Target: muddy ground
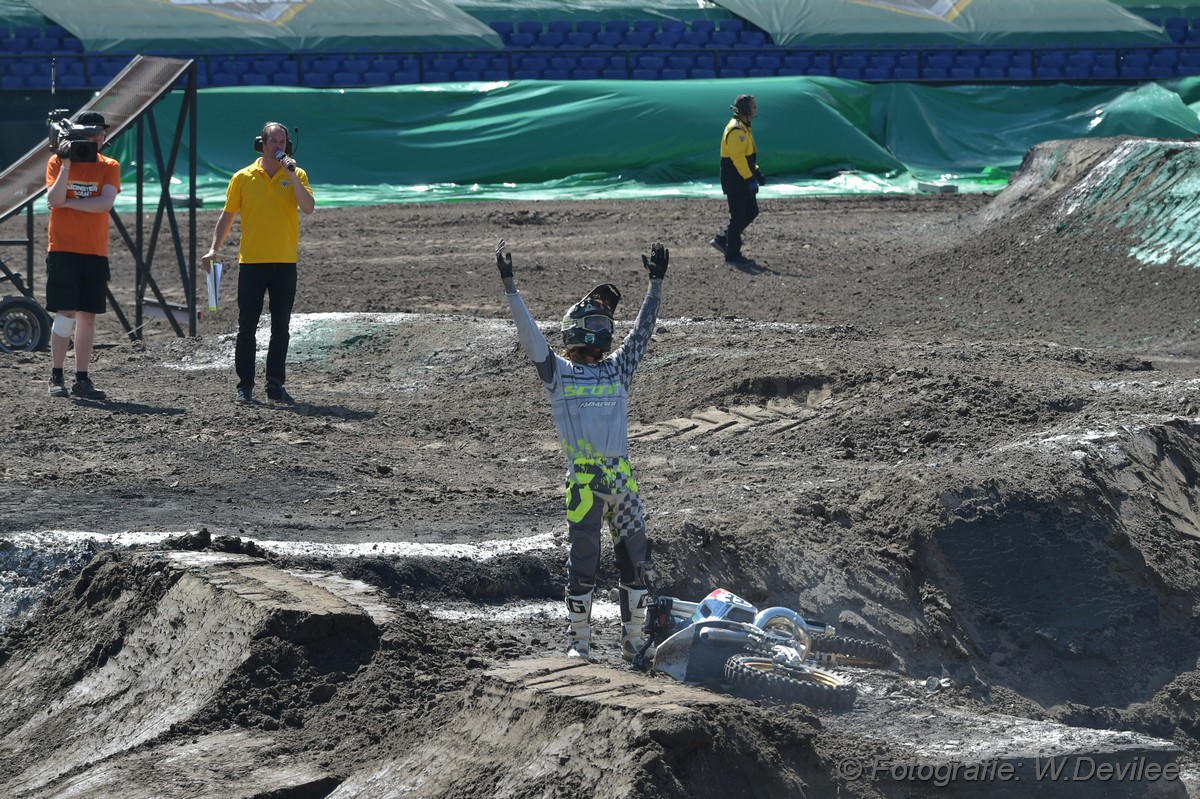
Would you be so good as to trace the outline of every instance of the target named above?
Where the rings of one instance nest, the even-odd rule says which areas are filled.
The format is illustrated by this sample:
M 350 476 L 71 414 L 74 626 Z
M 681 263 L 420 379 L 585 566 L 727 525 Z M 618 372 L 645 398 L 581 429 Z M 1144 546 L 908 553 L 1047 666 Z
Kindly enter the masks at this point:
M 0 500 L 11 611 L 0 646 L 0 791 L 4 796 L 251 797 L 1183 796 L 1194 789 L 1200 702 L 1198 422 L 1200 275 L 1192 268 L 1134 260 L 1132 230 L 1072 206 L 1118 141 L 1044 144 L 1004 194 L 765 199 L 744 247 L 759 268 L 732 270 L 707 243 L 725 217 L 720 201 L 463 203 L 319 210 L 302 223 L 301 275 L 288 384 L 297 406 L 233 405 L 234 269 L 225 284 L 225 307 L 201 320 L 199 338 L 175 339 L 158 319 L 133 343 L 106 317 L 91 374 L 110 399 L 103 404 L 47 397 L 48 352 L 0 357 L 4 452 Z M 632 387 L 631 444 L 663 591 L 695 600 L 717 586 L 835 624 L 848 636 L 888 643 L 898 658 L 893 670 L 844 670 L 859 688 L 853 710 L 839 713 L 759 702 L 632 671 L 617 657 L 615 608 L 598 609 L 595 665 L 562 659 L 563 467 L 542 387 L 518 348 L 491 255 L 496 239 L 508 240 L 525 300 L 550 331 L 565 308 L 597 282 L 615 281 L 627 297 L 617 318 L 629 325 L 646 287 L 639 255 L 660 240 L 672 251 L 658 330 Z M 114 248 L 114 296 L 133 298 L 132 265 Z M 199 212 L 202 252 L 217 210 Z M 606 553 L 602 589 L 616 588 L 615 568 Z M 68 540 L 70 555 L 43 555 Z

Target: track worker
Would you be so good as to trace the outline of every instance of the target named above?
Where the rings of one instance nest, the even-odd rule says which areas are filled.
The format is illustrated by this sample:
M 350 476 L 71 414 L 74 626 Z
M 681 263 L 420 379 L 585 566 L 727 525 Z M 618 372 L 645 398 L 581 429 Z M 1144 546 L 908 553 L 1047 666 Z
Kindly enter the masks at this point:
M 51 336 L 52 369 L 47 391 L 52 398 L 72 396 L 90 400 L 104 400 L 107 394 L 94 386 L 88 371 L 94 345 L 96 316 L 107 311 L 109 214 L 120 190 L 120 163 L 98 152 L 106 140 L 109 127 L 100 113 L 88 110 L 75 119 L 74 127 L 86 129 L 73 136 L 74 141 L 63 138 L 48 162 L 46 170 L 47 200 L 49 207 L 46 301 L 46 310 L 56 313 Z M 64 363 L 73 333 L 75 376 L 69 392 L 65 385 Z M 86 147 L 80 152 L 80 142 L 96 143 L 94 154 Z M 72 152 L 88 160 L 72 160 Z
M 522 299 L 514 279 L 512 258 L 502 239 L 496 247 L 496 261 L 516 326 L 520 346 L 535 367 L 549 397 L 555 426 L 568 464 L 565 488 L 569 546 L 566 589 L 569 657 L 590 659 L 591 613 L 600 560 L 602 526 L 607 521 L 620 580 L 621 654 L 630 661 L 642 646 L 647 594 L 639 565 L 649 561 L 650 543 L 646 533 L 643 507 L 628 456 L 628 390 L 654 330 L 660 303 L 662 282 L 668 265 L 669 251 L 657 242 L 642 260 L 650 278 L 647 293 L 632 328 L 616 351 L 609 353 L 613 340 L 614 314 L 622 294 L 614 284 L 600 284 L 567 310 L 561 323 L 563 349 L 555 354 Z
M 738 267 L 754 266 L 755 262 L 742 256 L 742 234 L 759 213 L 757 191 L 767 182 L 757 165 L 757 150 L 751 127 L 756 115 L 756 101 L 753 95 L 744 94 L 738 96 L 731 107 L 733 115 L 723 131 L 720 149 L 720 175 L 722 190 L 726 196 L 729 213 L 729 222 L 724 232 L 716 235 L 709 243 L 724 254 L 726 263 Z
M 292 157 L 294 150 L 287 128 L 278 122 L 267 122 L 253 144 L 261 157 L 235 174 L 229 182 L 224 208 L 216 223 L 209 251 L 202 257 L 201 264 L 207 273 L 239 213 L 241 220 L 238 293 L 239 324 L 235 347 L 235 370 L 238 380 L 234 402 L 252 404 L 256 365 L 256 333 L 265 297 L 269 297 L 270 333 L 266 359 L 265 378 L 267 399 L 273 403 L 293 404 L 294 400 L 284 387 L 291 315 L 296 293 L 300 211 L 309 216 L 316 206 L 306 173 Z

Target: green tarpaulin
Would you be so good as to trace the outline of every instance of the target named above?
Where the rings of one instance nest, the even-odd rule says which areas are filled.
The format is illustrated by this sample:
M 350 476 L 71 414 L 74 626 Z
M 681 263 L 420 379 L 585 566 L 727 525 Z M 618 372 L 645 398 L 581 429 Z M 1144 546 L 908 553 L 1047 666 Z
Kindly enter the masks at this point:
M 276 119 L 298 130 L 297 155 L 325 203 L 388 203 L 444 199 L 717 196 L 718 141 L 735 94 L 746 91 L 757 95 L 760 116 L 755 125 L 762 167 L 771 180 L 764 195 L 913 191 L 922 180 L 957 183 L 965 189 L 1000 185 L 1034 145 L 1046 140 L 1121 135 L 1190 139 L 1200 133 L 1200 120 L 1180 95 L 1163 87 L 926 87 L 900 84 L 872 85 L 829 78 L 767 78 L 736 81 L 588 81 L 434 85 L 352 90 L 274 89 L 268 95 L 255 88 L 208 89 L 199 92 L 199 192 L 209 208 L 221 202 L 228 176 L 255 158 L 251 139 L 265 120 Z M 157 127 L 170 130 L 180 101 L 173 95 L 155 107 Z M 132 166 L 132 142 L 121 139 L 113 150 L 126 167 Z
M 799 46 L 929 46 L 939 44 L 968 44 L 1000 47 L 1129 45 L 1171 42 L 1159 27 L 1107 0 L 785 0 L 720 0 L 720 5 L 769 32 L 777 44 Z
M 76 0 L 28 0 L 29 4 L 80 38 L 88 51 L 140 52 L 157 54 L 219 52 L 379 49 L 478 49 L 503 47 L 502 39 L 485 24 L 460 10 L 447 0 L 292 0 L 272 2 L 225 0 L 103 0 L 102 11 Z

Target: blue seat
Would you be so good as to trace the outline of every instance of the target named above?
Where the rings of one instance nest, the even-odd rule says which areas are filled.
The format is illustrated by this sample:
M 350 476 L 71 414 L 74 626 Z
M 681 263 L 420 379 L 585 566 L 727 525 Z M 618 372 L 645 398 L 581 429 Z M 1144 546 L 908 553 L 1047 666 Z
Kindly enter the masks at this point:
M 511 21 L 503 20 L 496 20 L 488 23 L 490 28 L 502 37 L 506 37 L 512 33 L 515 29 L 514 25 Z
M 595 34 L 594 42 L 594 46 L 607 49 L 613 49 L 619 47 L 623 39 L 623 34 L 618 32 L 602 31 Z
M 610 80 L 621 80 L 628 79 L 629 75 L 625 69 L 621 68 L 613 68 L 611 67 L 601 71 L 601 77 Z
M 603 29 L 608 32 L 624 34 L 628 33 L 631 29 L 628 21 L 623 19 L 607 20 L 603 25 Z
M 424 83 L 447 83 L 453 81 L 453 73 L 437 71 L 426 71 L 424 74 Z
M 542 49 L 555 49 L 565 45 L 565 34 L 559 32 L 549 31 L 543 31 L 537 38 L 534 47 Z
M 1067 54 L 1063 51 L 1052 50 L 1039 53 L 1037 57 L 1037 66 L 1039 71 L 1043 68 L 1053 68 L 1060 69 L 1066 66 L 1067 62 Z
M 710 46 L 726 48 L 731 48 L 737 45 L 738 41 L 738 33 L 734 31 L 717 30 L 711 34 L 709 42 Z
M 661 78 L 664 80 L 686 80 L 688 76 L 687 70 L 679 69 L 665 68 L 661 70 Z
M 634 69 L 648 69 L 657 71 L 661 71 L 666 65 L 665 58 L 654 55 L 642 55 L 634 58 Z
M 799 71 L 802 75 L 804 70 L 811 66 L 812 60 L 811 55 L 804 53 L 794 53 L 783 56 L 783 69 Z
M 6 74 L 0 77 L 0 88 L 5 89 L 20 89 L 25 87 L 25 78 L 21 76 Z
M 662 48 L 674 48 L 680 45 L 683 41 L 684 33 L 679 31 L 672 31 L 662 30 L 654 34 L 650 46 Z
M 931 53 L 926 56 L 924 66 L 927 74 L 929 69 L 938 70 L 942 77 L 948 74 L 948 70 L 953 66 L 953 56 L 946 53 Z
M 710 39 L 710 32 L 706 31 L 700 31 L 690 30 L 683 34 L 683 39 L 679 46 L 695 48 L 700 48 L 706 46 Z
M 519 56 L 514 56 L 514 65 L 516 69 L 527 71 L 539 72 L 548 68 L 549 62 L 546 57 L 535 55 L 523 55 Z
M 538 20 L 522 20 L 517 23 L 516 32 L 536 35 L 541 33 L 543 29 L 542 23 Z
M 1010 51 L 1004 50 L 989 51 L 983 58 L 983 65 L 990 69 L 997 69 L 1002 70 L 1008 67 L 1012 61 L 1012 55 Z
M 569 33 L 573 30 L 573 26 L 571 22 L 566 20 L 551 20 L 546 23 L 545 28 L 546 31 L 558 33 L 565 35 Z
M 369 62 L 362 58 L 351 58 L 342 59 L 340 71 L 344 72 L 348 72 L 361 75 L 369 69 Z
M 1018 67 L 1013 65 L 1006 70 L 1008 79 L 1018 81 L 1027 81 L 1033 78 L 1032 68 L 1025 66 Z
M 836 67 L 839 71 L 844 68 L 859 70 L 865 69 L 869 62 L 867 55 L 859 53 L 843 53 L 837 55 L 835 61 Z
M 250 86 L 263 86 L 271 84 L 269 76 L 250 72 L 241 76 L 241 85 Z
M 375 58 L 371 63 L 371 70 L 392 73 L 400 69 L 400 63 L 398 59 L 384 58 Z
M 580 69 L 592 71 L 599 73 L 608 66 L 608 61 L 603 56 L 581 56 L 578 61 Z
M 669 55 L 666 59 L 667 67 L 673 69 L 690 70 L 696 66 L 696 57 L 690 54 L 681 54 L 679 55 Z
M 892 73 L 891 69 L 876 67 L 869 67 L 863 70 L 861 79 L 870 82 L 885 82 L 891 79 Z
M 897 81 L 904 81 L 909 82 L 919 80 L 920 74 L 916 68 L 897 66 L 892 72 L 892 78 Z
M 517 31 L 510 35 L 507 42 L 508 46 L 514 49 L 527 49 L 534 46 L 537 40 L 537 34 L 526 32 Z
M 729 70 L 736 70 L 743 73 L 751 68 L 754 64 L 753 60 L 751 56 L 737 55 L 731 55 L 721 58 L 720 65 L 722 74 L 724 74 Z
M 589 80 L 598 79 L 601 71 L 597 70 L 578 68 L 571 73 L 571 79 L 578 80 Z
M 1174 43 L 1179 44 L 1183 43 L 1187 37 L 1187 32 L 1189 27 L 1187 19 L 1182 17 L 1169 17 L 1164 20 L 1164 29 Z
M 717 75 L 715 70 L 711 68 L 695 68 L 690 71 L 689 76 L 692 79 L 715 79 Z
M 633 29 L 653 34 L 659 31 L 659 24 L 657 20 L 651 19 L 638 19 L 633 22 L 632 27 Z
M 573 48 L 585 48 L 592 47 L 595 43 L 595 34 L 588 31 L 571 31 L 567 36 L 565 46 Z
M 391 84 L 391 78 L 392 72 L 384 71 L 371 70 L 372 71 L 365 72 L 362 77 L 365 84 L 378 86 Z
M 224 73 L 214 73 L 210 80 L 210 85 L 218 87 L 224 87 L 240 85 L 240 76 Z M 324 83 L 325 75 L 319 76 L 321 82 Z M 92 75 L 95 78 L 99 76 Z
M 691 24 L 691 30 L 705 32 L 711 34 L 716 28 L 716 23 L 710 19 L 694 19 Z
M 719 21 L 717 26 L 718 30 L 724 31 L 741 32 L 744 28 L 744 23 L 742 19 L 738 18 L 727 18 Z
M 550 69 L 566 73 L 575 71 L 579 66 L 578 61 L 575 57 L 567 56 L 556 56 L 550 58 Z
M 594 35 L 602 31 L 602 23 L 597 20 L 581 20 L 576 23 L 576 31 L 590 33 Z
M 999 81 L 1003 80 L 1007 77 L 1005 68 L 985 65 L 982 65 L 978 71 L 977 76 L 980 80 L 995 81 Z
M 681 34 L 685 33 L 688 28 L 686 23 L 680 20 L 670 19 L 664 19 L 661 24 L 660 31 L 669 31 Z
M 644 31 L 630 30 L 623 36 L 621 46 L 633 48 L 643 48 L 649 45 L 652 40 L 652 35 Z

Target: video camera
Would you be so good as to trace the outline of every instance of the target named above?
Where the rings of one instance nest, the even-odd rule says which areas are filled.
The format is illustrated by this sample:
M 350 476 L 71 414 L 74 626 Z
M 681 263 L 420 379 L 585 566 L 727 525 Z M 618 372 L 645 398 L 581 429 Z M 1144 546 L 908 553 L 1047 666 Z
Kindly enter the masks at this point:
M 104 126 L 75 124 L 71 121 L 69 113 L 66 109 L 56 109 L 49 112 L 47 122 L 49 134 L 49 146 L 51 150 L 57 152 L 62 141 L 70 141 L 69 158 L 72 162 L 96 162 L 99 144 L 88 139 L 106 130 Z

